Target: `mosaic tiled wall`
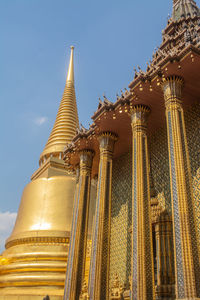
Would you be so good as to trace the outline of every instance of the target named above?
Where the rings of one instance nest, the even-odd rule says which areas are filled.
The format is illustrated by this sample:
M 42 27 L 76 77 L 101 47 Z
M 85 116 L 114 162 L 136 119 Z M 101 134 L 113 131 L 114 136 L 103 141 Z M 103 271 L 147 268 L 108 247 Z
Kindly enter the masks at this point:
M 159 130 L 155 134 L 149 137 L 149 150 L 150 154 L 151 166 L 152 178 L 157 197 L 161 206 L 171 212 L 171 202 L 170 189 L 169 166 L 168 153 L 167 132 L 167 128 L 163 128 Z
M 198 232 L 199 236 L 199 248 L 200 246 L 200 104 L 196 104 L 190 110 L 189 109 L 185 115 L 186 132 L 187 134 L 188 146 L 190 158 L 191 168 L 193 187 L 193 192 L 196 212 L 196 216 Z
M 168 153 L 167 142 L 167 131 L 165 127 L 149 138 L 150 143 L 150 147 L 151 163 L 153 180 L 158 199 L 162 206 L 168 209 L 169 213 L 171 210 L 171 200 L 170 191 L 169 170 Z M 196 213 L 199 231 L 199 242 L 200 240 L 200 104 L 194 105 L 184 113 L 188 145 L 189 154 L 190 158 L 191 168 L 193 187 L 194 199 L 195 203 Z
M 171 200 L 170 191 L 169 170 L 168 153 L 167 138 L 167 132 L 166 128 L 162 128 L 161 130 L 157 131 L 155 135 L 150 136 L 149 141 L 151 161 L 152 173 L 154 185 L 158 196 L 157 196 L 162 206 L 170 211 L 171 211 Z M 199 219 L 199 223 L 200 221 L 200 169 L 200 104 L 194 105 L 188 110 L 184 113 L 185 119 L 186 128 L 188 144 L 191 166 L 195 204 L 198 211 Z
M 116 273 L 118 274 L 121 282 L 128 283 L 128 278 L 130 274 L 131 262 L 130 254 L 131 250 L 131 236 L 129 232 L 129 229 L 131 225 L 131 182 L 132 162 L 131 151 L 113 162 L 113 174 L 112 197 L 112 210 L 111 214 L 112 218 L 111 225 L 111 251 L 110 255 L 111 259 L 111 281 Z M 151 162 L 152 176 L 154 185 L 159 203 L 171 213 L 171 204 L 170 187 L 168 154 L 167 133 L 166 128 L 162 128 L 153 135 L 149 137 L 149 149 Z M 200 104 L 196 104 L 185 113 L 185 119 L 188 144 L 191 166 L 193 185 L 194 198 L 199 232 L 199 242 L 200 240 Z
M 111 282 L 117 272 L 121 283 L 128 283 L 130 272 L 131 263 L 130 259 L 131 247 L 131 235 L 129 230 L 131 225 L 131 190 L 132 180 L 131 176 L 132 170 L 132 162 L 131 151 L 113 162 L 113 175 L 112 194 L 111 229 L 111 250 L 110 254 L 111 262 L 110 260 Z

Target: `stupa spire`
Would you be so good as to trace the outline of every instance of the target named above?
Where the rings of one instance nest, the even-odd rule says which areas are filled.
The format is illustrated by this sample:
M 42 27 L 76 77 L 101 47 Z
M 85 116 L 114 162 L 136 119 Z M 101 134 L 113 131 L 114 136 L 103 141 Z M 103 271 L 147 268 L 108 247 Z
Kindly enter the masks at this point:
M 71 46 L 71 53 L 69 66 L 67 75 L 67 79 L 66 82 L 70 81 L 74 83 L 74 56 L 73 54 L 74 50 L 74 46 Z
M 197 5 L 195 1 L 193 0 L 173 0 L 173 10 L 172 17 L 173 21 L 177 21 L 183 17 L 185 18 L 192 17 L 192 18 L 196 16 L 200 16 L 200 10 Z
M 75 47 L 71 46 L 71 50 L 70 61 L 68 70 L 66 83 L 63 95 L 54 125 L 46 145 L 43 151 L 40 156 L 40 161 L 42 161 L 44 157 L 47 158 L 52 155 L 55 156 L 59 156 L 63 151 L 67 143 L 71 142 L 76 133 L 76 130 L 79 125 L 76 100 L 75 94 L 74 77 L 74 48 Z

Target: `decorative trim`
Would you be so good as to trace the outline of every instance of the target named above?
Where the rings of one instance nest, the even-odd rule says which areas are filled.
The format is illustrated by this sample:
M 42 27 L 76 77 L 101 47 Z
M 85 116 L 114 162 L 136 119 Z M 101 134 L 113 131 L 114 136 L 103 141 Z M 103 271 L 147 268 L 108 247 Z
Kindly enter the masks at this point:
M 64 280 L 60 281 L 22 281 L 16 282 L 8 281 L 4 283 L 0 283 L 0 288 L 7 287 L 19 287 L 28 286 L 26 287 L 35 286 L 59 286 L 64 287 Z
M 69 244 L 69 237 L 29 237 L 27 238 L 17 239 L 10 241 L 7 244 L 6 242 L 5 248 L 7 249 L 14 246 L 24 244 L 67 244 L 65 245 Z

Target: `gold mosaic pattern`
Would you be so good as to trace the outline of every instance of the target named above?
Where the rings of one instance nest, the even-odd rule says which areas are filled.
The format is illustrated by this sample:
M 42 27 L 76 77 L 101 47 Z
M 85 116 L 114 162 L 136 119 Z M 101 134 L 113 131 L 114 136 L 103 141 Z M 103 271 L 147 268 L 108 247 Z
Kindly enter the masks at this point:
M 166 127 L 159 130 L 153 135 L 149 137 L 150 154 L 152 173 L 154 187 L 157 195 L 157 199 L 158 199 L 160 205 L 169 212 L 171 212 L 171 205 L 170 184 L 169 165 L 168 152 L 167 131 Z
M 132 163 L 131 150 L 130 152 L 113 161 L 113 171 L 112 194 L 112 199 L 111 222 L 111 238 L 110 261 L 110 275 L 111 281 L 115 278 L 115 274 L 119 274 L 119 280 L 127 285 L 129 281 L 129 279 L 131 268 L 131 236 L 130 232 L 131 220 L 131 200 L 132 194 L 131 190 L 132 182 Z
M 196 214 L 196 218 L 198 231 L 197 232 L 199 244 L 199 252 L 200 250 L 200 166 L 199 168 L 196 172 L 196 176 L 193 177 L 193 188 L 194 198 Z
M 163 128 L 158 130 L 155 135 L 150 136 L 149 140 L 152 172 L 154 186 L 157 193 L 157 198 L 160 204 L 170 212 L 171 210 L 170 182 L 169 177 L 168 147 L 167 142 L 167 128 Z M 196 104 L 187 111 L 185 113 L 185 120 L 187 137 L 190 159 L 192 176 L 193 178 L 193 188 L 195 201 L 195 205 L 197 209 L 197 213 L 199 217 L 199 226 L 200 224 L 200 182 L 198 170 L 200 167 L 200 104 Z
M 120 281 L 128 284 L 131 268 L 131 235 L 129 231 L 131 224 L 131 204 L 132 164 L 131 149 L 130 152 L 117 159 L 113 163 L 113 176 L 112 193 L 111 232 L 110 273 L 111 280 L 113 280 L 116 273 L 119 274 Z M 166 127 L 159 130 L 153 135 L 149 137 L 149 150 L 151 161 L 152 174 L 154 187 L 157 194 L 157 198 L 161 206 L 171 213 L 171 201 L 170 188 L 169 165 L 168 155 L 167 132 Z M 199 243 L 200 247 L 200 104 L 196 104 L 187 111 L 185 113 L 185 120 L 188 145 L 193 183 L 193 187 L 196 215 Z
M 200 104 L 197 104 L 193 106 L 185 113 L 185 120 L 186 130 L 190 160 L 192 177 L 193 183 L 193 189 L 194 201 L 196 213 L 197 226 L 198 232 L 199 248 L 200 246 Z

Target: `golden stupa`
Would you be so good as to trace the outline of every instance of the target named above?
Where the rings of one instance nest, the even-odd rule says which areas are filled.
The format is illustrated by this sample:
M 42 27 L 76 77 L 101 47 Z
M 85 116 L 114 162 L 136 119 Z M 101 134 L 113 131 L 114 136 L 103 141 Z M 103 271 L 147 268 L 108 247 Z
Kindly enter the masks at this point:
M 42 299 L 47 294 L 51 296 L 51 299 L 62 299 L 63 293 L 68 251 L 73 205 L 73 197 L 76 181 L 74 174 L 69 172 L 66 167 L 62 158 L 64 149 L 67 143 L 71 142 L 79 125 L 74 84 L 73 47 L 71 47 L 71 54 L 70 61 L 66 83 L 63 95 L 57 115 L 55 123 L 47 143 L 40 157 L 38 170 L 31 176 L 31 181 L 25 188 L 22 197 L 15 225 L 12 234 L 7 240 L 5 245 L 6 249 L 2 254 L 0 269 L 0 299 Z

